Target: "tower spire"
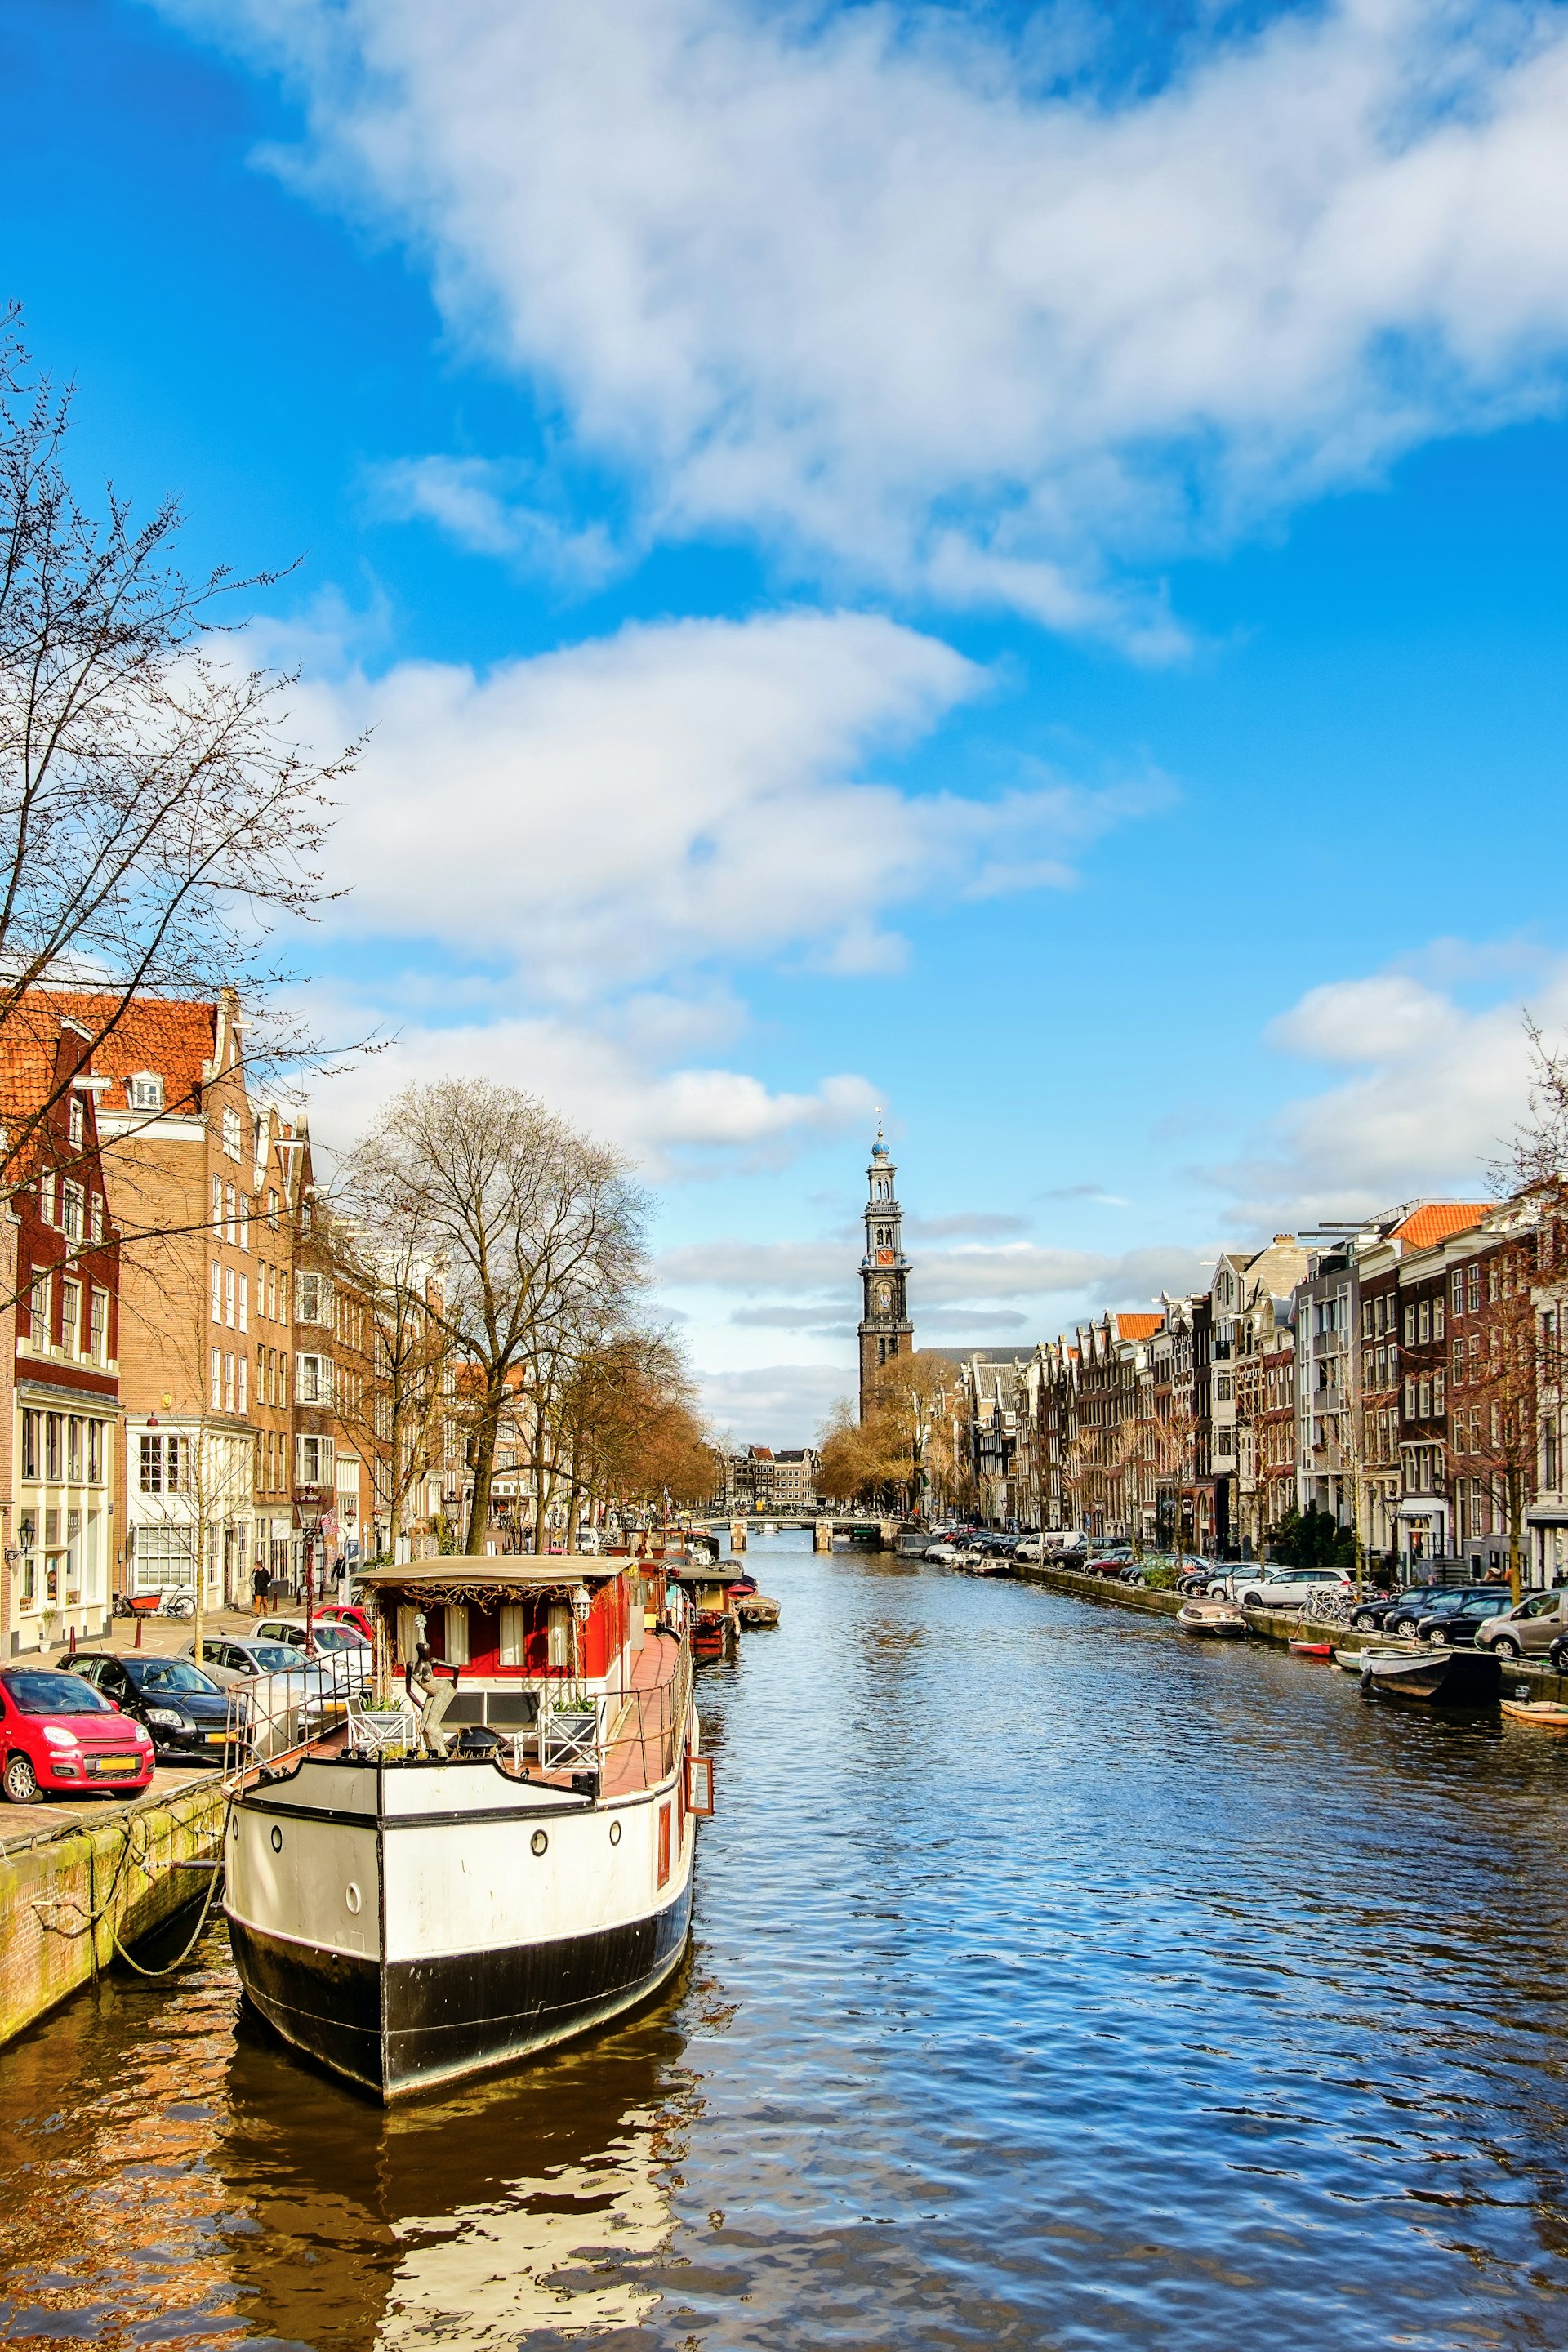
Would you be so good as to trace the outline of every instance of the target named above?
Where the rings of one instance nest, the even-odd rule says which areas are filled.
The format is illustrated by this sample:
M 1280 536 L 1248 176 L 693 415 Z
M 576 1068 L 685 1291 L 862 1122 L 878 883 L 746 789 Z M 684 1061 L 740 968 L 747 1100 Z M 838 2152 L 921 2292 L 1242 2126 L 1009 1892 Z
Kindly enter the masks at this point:
M 901 1247 L 901 1211 L 896 1194 L 896 1172 L 884 1135 L 881 1109 L 877 1110 L 877 1135 L 868 1167 L 868 1200 L 863 1213 L 867 1242 L 861 1264 L 864 1310 L 858 1328 L 860 1416 L 866 1418 L 871 1385 L 879 1368 L 893 1357 L 913 1351 L 913 1333 L 908 1312 L 907 1281 L 910 1267 Z

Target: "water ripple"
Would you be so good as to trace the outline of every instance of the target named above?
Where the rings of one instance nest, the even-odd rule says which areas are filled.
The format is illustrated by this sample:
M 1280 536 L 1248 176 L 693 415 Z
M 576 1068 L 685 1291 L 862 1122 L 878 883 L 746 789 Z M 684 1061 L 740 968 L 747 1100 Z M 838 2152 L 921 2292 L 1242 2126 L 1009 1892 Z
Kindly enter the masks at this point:
M 260 2344 L 345 2352 L 604 2342 L 627 2352 L 831 2347 L 1246 2352 L 1475 2352 L 1568 2342 L 1567 1753 L 1495 1721 L 1376 1706 L 1350 1682 L 1270 1650 L 1201 1647 L 1164 1624 L 1027 1588 L 790 1549 L 782 1538 L 765 1562 L 785 1621 L 701 1684 L 721 1810 L 703 1836 L 695 1951 L 673 1995 L 617 2033 L 518 2074 L 385 2116 L 297 2064 L 241 2017 L 220 1931 L 173 1993 L 110 1987 L 76 2002 L 0 2058 L 7 2119 L 0 2338 L 139 2347 Z

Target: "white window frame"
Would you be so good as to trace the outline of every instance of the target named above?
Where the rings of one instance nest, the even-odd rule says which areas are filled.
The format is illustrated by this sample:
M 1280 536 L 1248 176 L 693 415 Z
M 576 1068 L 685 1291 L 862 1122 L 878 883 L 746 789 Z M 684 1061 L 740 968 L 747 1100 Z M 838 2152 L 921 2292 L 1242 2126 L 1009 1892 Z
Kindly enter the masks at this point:
M 226 1156 L 237 1161 L 242 1158 L 242 1124 L 238 1109 L 231 1105 L 224 1108 L 221 1119 L 223 1150 Z
M 295 1440 L 296 1484 L 301 1486 L 324 1487 L 335 1493 L 335 1442 L 331 1436 L 300 1433 Z

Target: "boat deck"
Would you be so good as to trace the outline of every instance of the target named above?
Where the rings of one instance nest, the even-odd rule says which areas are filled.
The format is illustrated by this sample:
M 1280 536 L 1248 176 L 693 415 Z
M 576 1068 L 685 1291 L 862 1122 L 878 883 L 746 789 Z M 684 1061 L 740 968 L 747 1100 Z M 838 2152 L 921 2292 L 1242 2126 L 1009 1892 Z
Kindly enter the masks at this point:
M 650 1633 L 642 1650 L 631 1653 L 624 1686 L 613 1683 L 608 1693 L 599 1788 L 601 1801 L 630 1797 L 665 1779 L 678 1761 L 690 1687 L 690 1654 L 671 1637 Z M 545 1771 L 534 1755 L 515 1765 L 504 1753 L 498 1767 L 509 1775 L 567 1791 L 574 1786 L 572 1769 Z M 323 1759 L 344 1753 L 348 1746 L 348 1727 L 342 1723 L 311 1741 L 304 1752 Z

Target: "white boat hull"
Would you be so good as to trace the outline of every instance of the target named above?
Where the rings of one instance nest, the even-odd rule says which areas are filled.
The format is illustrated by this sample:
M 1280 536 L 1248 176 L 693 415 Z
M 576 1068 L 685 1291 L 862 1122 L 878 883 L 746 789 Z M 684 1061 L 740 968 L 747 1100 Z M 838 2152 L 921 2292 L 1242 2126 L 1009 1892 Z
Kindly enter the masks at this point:
M 226 1902 L 236 1963 L 247 1997 L 282 2036 L 315 2059 L 387 2100 L 527 2056 L 614 2019 L 652 1994 L 676 1969 L 689 1935 L 694 1829 L 673 1780 L 606 1804 L 504 1773 L 489 1763 L 389 1764 L 306 1759 L 291 1776 L 246 1791 L 231 1814 Z

